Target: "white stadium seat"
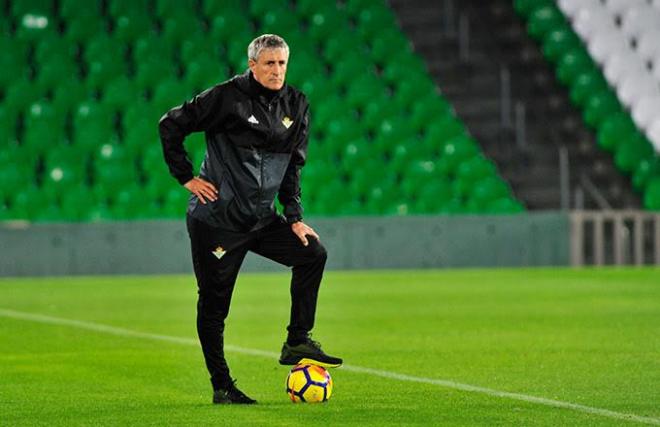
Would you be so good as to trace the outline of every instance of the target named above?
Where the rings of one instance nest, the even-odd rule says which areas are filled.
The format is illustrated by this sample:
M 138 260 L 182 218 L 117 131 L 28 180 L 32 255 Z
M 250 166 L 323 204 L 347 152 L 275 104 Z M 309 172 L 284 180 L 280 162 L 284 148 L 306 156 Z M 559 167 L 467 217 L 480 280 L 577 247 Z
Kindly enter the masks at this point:
M 636 101 L 634 105 L 633 104 L 632 115 L 633 119 L 639 129 L 647 129 L 660 115 L 660 98 L 659 94 L 654 96 L 646 96 Z
M 559 0 L 558 5 L 559 9 L 568 17 L 572 19 L 576 16 L 580 9 L 586 8 L 591 9 L 598 6 L 599 0 Z
M 615 22 L 612 16 L 608 11 L 601 7 L 602 8 L 588 8 L 580 9 L 575 18 L 573 25 L 576 32 L 581 36 L 584 41 L 589 40 L 591 36 L 602 31 L 612 31 L 616 30 Z
M 622 20 L 622 29 L 625 35 L 631 38 L 636 38 L 645 32 L 660 28 L 660 11 L 647 3 L 643 5 L 629 8 L 624 14 Z
M 660 58 L 660 28 L 656 28 L 652 30 L 644 32 L 639 38 L 637 44 L 637 51 L 640 56 L 646 61 L 653 61 L 657 58 Z
M 587 47 L 591 55 L 597 63 L 604 64 L 609 58 L 613 54 L 628 48 L 628 44 L 619 31 L 613 30 L 609 30 L 605 31 L 599 31 L 590 38 L 587 42 Z
M 617 86 L 617 94 L 620 100 L 626 107 L 631 108 L 635 101 L 646 95 L 660 95 L 660 86 L 654 77 L 647 73 L 640 75 L 632 73 L 624 77 L 620 85 Z
M 641 60 L 638 55 L 628 48 L 626 49 L 612 54 L 604 65 L 604 74 L 610 85 L 615 87 L 621 83 L 626 75 L 640 75 L 648 73 L 643 66 Z
M 622 16 L 629 8 L 634 7 L 641 5 L 643 6 L 646 0 L 605 0 L 605 7 L 614 15 Z
M 646 133 L 647 136 L 652 143 L 654 147 L 656 152 L 660 152 L 660 116 L 653 121 L 653 122 L 648 129 Z

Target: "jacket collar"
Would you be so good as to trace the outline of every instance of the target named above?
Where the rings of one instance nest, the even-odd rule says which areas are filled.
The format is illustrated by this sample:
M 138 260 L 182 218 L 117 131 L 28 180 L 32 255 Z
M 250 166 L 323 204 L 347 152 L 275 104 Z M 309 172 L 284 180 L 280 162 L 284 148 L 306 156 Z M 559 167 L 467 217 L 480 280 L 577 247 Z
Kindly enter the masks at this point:
M 262 98 L 267 101 L 271 101 L 279 98 L 286 94 L 288 86 L 285 82 L 284 86 L 280 90 L 274 91 L 265 87 L 255 80 L 251 71 L 248 68 L 244 73 L 235 77 L 235 80 L 241 90 L 247 93 L 252 97 L 259 99 Z

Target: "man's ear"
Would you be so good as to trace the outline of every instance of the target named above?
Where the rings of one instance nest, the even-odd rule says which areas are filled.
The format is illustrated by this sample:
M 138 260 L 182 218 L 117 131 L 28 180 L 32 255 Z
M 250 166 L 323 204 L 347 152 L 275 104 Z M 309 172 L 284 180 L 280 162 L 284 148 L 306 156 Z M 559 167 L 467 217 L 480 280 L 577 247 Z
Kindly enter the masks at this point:
M 254 72 L 254 68 L 256 65 L 256 61 L 252 60 L 254 59 L 249 59 L 248 62 L 248 66 L 250 69 L 250 70 Z

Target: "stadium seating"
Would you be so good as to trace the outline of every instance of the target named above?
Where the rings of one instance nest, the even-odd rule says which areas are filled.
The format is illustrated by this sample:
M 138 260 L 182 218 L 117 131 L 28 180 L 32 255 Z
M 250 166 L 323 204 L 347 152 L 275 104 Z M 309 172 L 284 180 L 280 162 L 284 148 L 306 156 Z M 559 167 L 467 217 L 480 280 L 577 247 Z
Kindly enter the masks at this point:
M 582 110 L 585 122 L 597 132 L 599 146 L 613 154 L 615 165 L 631 177 L 635 188 L 644 194 L 644 207 L 655 210 L 660 209 L 658 158 L 660 151 L 660 48 L 657 41 L 660 33 L 660 3 L 642 0 L 560 0 L 556 3 L 551 0 L 514 0 L 515 9 L 527 20 L 529 34 L 541 43 L 545 57 L 556 65 L 557 78 L 570 88 L 571 100 Z
M 292 52 L 288 81 L 306 92 L 313 106 L 309 162 L 304 170 L 303 191 L 308 212 L 318 215 L 461 213 L 514 213 L 524 209 L 501 179 L 433 83 L 422 60 L 413 53 L 391 10 L 381 0 L 349 0 L 337 3 L 300 0 L 275 6 L 270 1 L 204 0 L 193 4 L 172 0 L 47 1 L 19 0 L 11 2 L 10 14 L 0 18 L 0 66 L 4 70 L 0 75 L 0 219 L 89 221 L 94 220 L 180 217 L 185 209 L 187 194 L 168 174 L 157 135 L 157 121 L 164 112 L 202 90 L 247 68 L 246 44 L 256 34 L 273 31 L 286 37 Z M 205 152 L 204 136 L 195 134 L 185 144 L 197 169 Z M 567 45 L 578 45 L 567 31 L 557 35 L 553 55 L 558 56 Z M 539 16 L 538 33 L 547 33 L 560 17 L 549 8 L 550 17 Z M 594 120 L 601 120 L 611 100 L 606 98 L 594 108 Z M 567 76 L 580 72 L 586 59 L 577 56 L 575 65 L 567 65 Z M 48 209 L 36 208 L 31 200 L 48 199 Z M 18 185 L 25 176 L 33 182 L 25 189 Z M 651 45 L 644 51 L 652 57 L 657 53 Z

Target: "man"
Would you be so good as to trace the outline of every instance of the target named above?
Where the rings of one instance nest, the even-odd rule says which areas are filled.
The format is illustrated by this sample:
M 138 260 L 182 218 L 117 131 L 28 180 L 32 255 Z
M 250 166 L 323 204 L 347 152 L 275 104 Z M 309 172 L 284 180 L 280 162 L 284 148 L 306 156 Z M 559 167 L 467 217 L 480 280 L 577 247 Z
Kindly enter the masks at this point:
M 193 264 L 198 286 L 197 330 L 214 391 L 213 403 L 251 404 L 256 402 L 239 390 L 232 379 L 223 352 L 224 321 L 228 314 L 232 292 L 241 264 L 247 252 L 251 251 L 292 268 L 291 293 L 292 304 L 287 339 L 283 346 L 279 363 L 285 365 L 309 362 L 328 367 L 341 366 L 342 359 L 326 355 L 308 333 L 313 329 L 318 292 L 327 256 L 316 232 L 302 221 L 300 171 L 305 162 L 309 132 L 308 102 L 301 92 L 285 84 L 289 47 L 280 36 L 265 34 L 254 39 L 248 46 L 248 71 L 211 88 L 165 114 L 160 120 L 159 129 L 165 158 L 171 174 L 192 193 L 187 212 L 187 225 L 191 243 Z M 199 176 L 193 176 L 193 169 L 183 145 L 184 138 L 191 132 L 205 132 L 207 148 Z M 276 194 L 284 210 L 283 215 L 277 215 L 273 204 Z

